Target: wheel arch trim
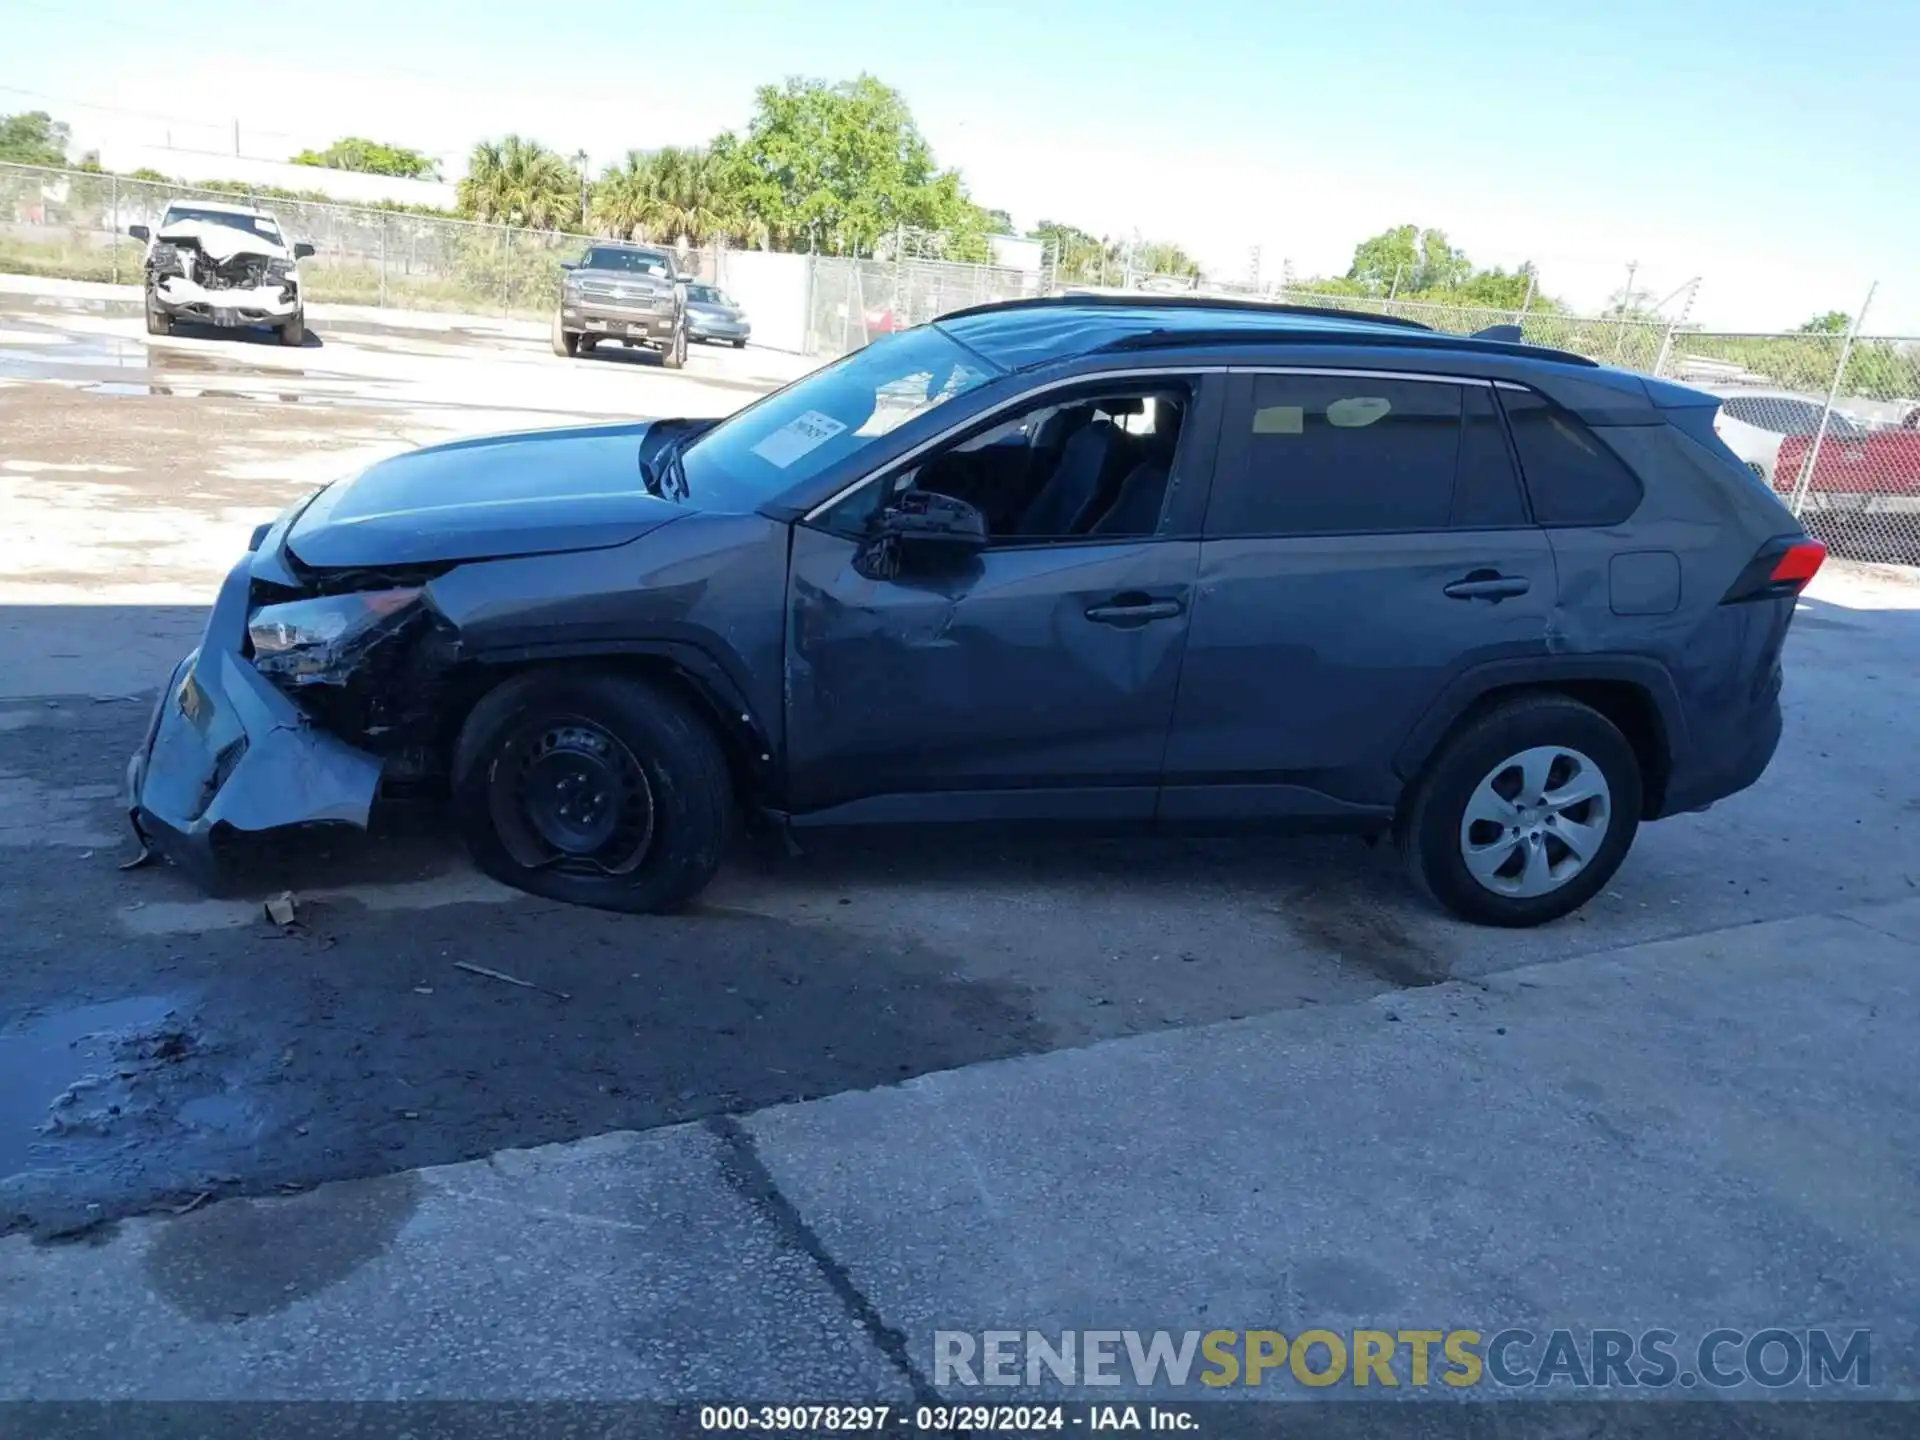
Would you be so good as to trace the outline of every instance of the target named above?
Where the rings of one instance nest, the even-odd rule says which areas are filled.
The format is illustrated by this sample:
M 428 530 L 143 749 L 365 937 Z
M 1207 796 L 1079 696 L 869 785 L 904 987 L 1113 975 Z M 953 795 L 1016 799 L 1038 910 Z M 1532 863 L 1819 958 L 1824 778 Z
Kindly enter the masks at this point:
M 576 641 L 494 648 L 470 653 L 465 657 L 479 673 L 496 675 L 495 685 L 527 670 L 572 663 L 610 662 L 612 666 L 637 664 L 669 670 L 701 700 L 723 741 L 759 798 L 780 796 L 781 754 L 772 730 L 755 711 L 738 684 L 720 661 L 696 643 L 670 640 Z
M 1512 658 L 1482 662 L 1452 678 L 1416 724 L 1394 757 L 1394 770 L 1404 783 L 1420 773 L 1455 726 L 1478 705 L 1497 692 L 1528 688 L 1551 689 L 1594 683 L 1626 684 L 1640 690 L 1649 701 L 1659 730 L 1658 739 L 1669 773 L 1687 748 L 1686 718 L 1677 687 L 1667 667 L 1659 661 L 1643 655 L 1606 653 Z M 1647 818 L 1658 818 L 1658 794 L 1650 794 Z

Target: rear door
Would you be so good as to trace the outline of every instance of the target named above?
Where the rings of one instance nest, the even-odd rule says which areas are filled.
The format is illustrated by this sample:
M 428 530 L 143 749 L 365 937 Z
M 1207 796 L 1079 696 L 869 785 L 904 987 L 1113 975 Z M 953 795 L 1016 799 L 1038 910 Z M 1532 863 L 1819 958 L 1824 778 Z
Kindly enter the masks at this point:
M 1303 816 L 1374 818 L 1397 797 L 1394 753 L 1451 678 L 1480 661 L 1544 654 L 1556 583 L 1552 549 L 1528 516 L 1504 426 L 1487 382 L 1457 377 L 1294 369 L 1235 375 L 1225 414 L 1217 470 L 1206 514 L 1192 621 L 1170 735 L 1158 815 L 1168 822 Z

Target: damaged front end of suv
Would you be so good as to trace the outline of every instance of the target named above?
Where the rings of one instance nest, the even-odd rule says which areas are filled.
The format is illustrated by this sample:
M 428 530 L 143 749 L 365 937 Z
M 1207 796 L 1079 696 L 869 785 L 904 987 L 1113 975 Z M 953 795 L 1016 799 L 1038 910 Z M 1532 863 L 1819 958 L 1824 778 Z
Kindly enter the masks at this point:
M 635 449 L 658 424 L 597 427 L 458 442 L 394 457 L 303 500 L 261 529 L 221 587 L 198 645 L 169 677 L 127 773 L 129 811 L 144 852 L 158 851 L 212 886 L 219 876 L 217 852 L 237 836 L 330 824 L 368 829 L 377 798 L 432 793 L 442 785 L 458 719 L 503 667 L 474 662 L 468 626 L 492 644 L 485 659 L 499 661 L 504 592 L 528 583 L 546 611 L 578 589 L 589 608 L 633 571 L 632 542 L 687 512 L 638 483 Z
M 133 825 L 144 851 L 156 849 L 209 885 L 216 879 L 215 844 L 234 832 L 262 832 L 337 823 L 364 829 L 387 771 L 405 773 L 405 738 L 422 733 L 435 692 L 434 679 L 449 670 L 458 651 L 447 626 L 425 603 L 422 584 L 442 567 L 418 567 L 388 577 L 303 575 L 285 547 L 285 533 L 306 502 L 255 534 L 253 547 L 223 583 L 198 646 L 177 664 L 154 709 L 143 744 L 128 763 L 128 796 Z

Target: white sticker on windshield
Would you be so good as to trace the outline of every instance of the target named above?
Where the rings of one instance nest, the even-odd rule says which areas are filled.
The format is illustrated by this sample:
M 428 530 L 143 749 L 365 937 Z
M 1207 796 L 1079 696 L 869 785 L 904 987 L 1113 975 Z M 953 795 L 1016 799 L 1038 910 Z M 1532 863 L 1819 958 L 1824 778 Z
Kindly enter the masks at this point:
M 753 453 L 774 466 L 784 469 L 832 438 L 846 430 L 848 426 L 828 415 L 809 410 L 773 432 L 752 448 Z

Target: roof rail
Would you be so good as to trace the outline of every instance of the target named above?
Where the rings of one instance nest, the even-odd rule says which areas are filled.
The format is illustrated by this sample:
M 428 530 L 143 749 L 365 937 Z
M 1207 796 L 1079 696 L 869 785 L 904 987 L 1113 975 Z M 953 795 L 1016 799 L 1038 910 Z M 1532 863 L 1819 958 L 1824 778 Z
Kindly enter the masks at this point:
M 1094 307 L 1147 309 L 1214 310 L 1327 318 L 1433 334 L 1432 328 L 1420 322 L 1400 317 L 1337 308 L 1204 295 L 1176 295 L 1085 293 L 1069 293 L 1061 295 L 990 302 L 942 314 L 936 319 L 944 321 L 961 317 L 1027 309 Z
M 1482 354 L 1500 354 L 1599 369 L 1599 362 L 1583 355 L 1540 346 L 1438 332 L 1422 326 L 1417 333 L 1387 331 L 1277 330 L 1224 327 L 1212 330 L 1156 330 L 1119 337 L 1097 349 L 1104 352 L 1184 346 L 1259 344 L 1293 345 L 1308 344 L 1399 347 L 1438 350 L 1453 349 Z

